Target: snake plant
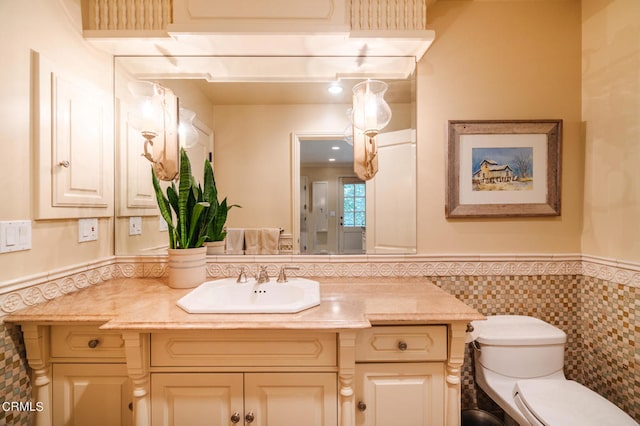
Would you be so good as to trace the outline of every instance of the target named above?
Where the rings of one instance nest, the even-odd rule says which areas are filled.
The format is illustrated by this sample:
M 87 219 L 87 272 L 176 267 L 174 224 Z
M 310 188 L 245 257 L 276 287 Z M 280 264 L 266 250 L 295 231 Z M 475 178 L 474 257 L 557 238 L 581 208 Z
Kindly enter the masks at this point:
M 204 177 L 204 187 L 203 196 L 204 200 L 210 204 L 207 220 L 207 227 L 206 231 L 207 241 L 223 241 L 226 235 L 224 228 L 229 210 L 233 207 L 242 207 L 238 205 L 228 205 L 226 196 L 220 204 L 218 201 L 218 195 L 212 168 L 210 163 L 205 160 Z
M 165 197 L 154 170 L 152 167 L 152 178 L 158 206 L 163 219 L 167 222 L 169 235 L 169 249 L 201 248 L 207 239 L 206 231 L 215 214 L 211 212 L 211 204 L 204 199 L 201 187 L 196 182 L 192 175 L 190 162 L 185 150 L 181 148 L 180 153 L 180 168 L 178 188 L 173 181 L 167 188 Z
M 165 197 L 163 193 L 153 167 L 152 168 L 152 179 L 158 205 L 162 216 L 167 223 L 169 234 L 169 248 L 174 249 L 196 248 L 202 246 L 207 241 L 223 241 L 226 235 L 224 228 L 229 210 L 233 207 L 241 207 L 237 205 L 228 206 L 226 197 L 220 204 L 217 199 L 218 195 L 212 167 L 209 161 L 205 160 L 204 169 L 204 189 L 197 183 L 192 175 L 190 162 L 185 150 L 181 147 L 180 154 L 180 168 L 178 188 L 173 181 L 167 188 Z M 176 220 L 174 224 L 174 215 Z

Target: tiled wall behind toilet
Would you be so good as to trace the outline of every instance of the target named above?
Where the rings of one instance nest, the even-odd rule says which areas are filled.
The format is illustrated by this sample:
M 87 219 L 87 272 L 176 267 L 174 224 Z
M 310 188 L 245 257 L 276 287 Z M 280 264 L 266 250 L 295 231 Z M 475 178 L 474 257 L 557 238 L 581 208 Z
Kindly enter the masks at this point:
M 614 402 L 640 422 L 640 267 L 616 269 L 604 261 L 599 264 L 578 261 L 569 266 L 554 264 L 539 266 L 539 261 L 523 262 L 516 266 L 510 261 L 497 266 L 504 272 L 493 273 L 495 267 L 471 262 L 418 261 L 414 258 L 404 262 L 332 262 L 321 265 L 302 265 L 301 271 L 307 276 L 366 276 L 374 280 L 378 276 L 422 276 L 486 315 L 499 314 L 518 314 L 535 316 L 559 327 L 568 334 L 565 369 L 568 378 L 577 380 Z M 23 307 L 41 303 L 51 298 L 117 277 L 163 276 L 164 266 L 161 261 L 145 264 L 134 261 L 106 265 L 90 270 L 46 280 L 17 291 L 0 294 L 0 315 L 7 314 Z M 18 327 L 0 323 L 0 343 L 2 347 L 0 370 L 0 401 L 29 401 L 31 389 L 27 371 L 22 338 Z M 492 410 L 498 409 L 474 387 L 471 352 L 468 348 L 462 375 L 462 408 L 477 407 Z M 0 410 L 0 425 L 30 425 L 31 413 L 7 412 Z M 212 271 L 236 273 L 237 263 L 209 262 L 209 276 L 217 276 Z M 531 274 L 517 272 L 521 270 L 536 270 Z M 277 271 L 278 265 L 274 263 L 271 268 Z M 295 263 L 286 260 L 280 263 Z
M 568 340 L 565 355 L 565 373 L 568 379 L 576 380 L 607 398 L 640 422 L 640 291 L 637 287 L 613 283 L 602 279 L 578 275 L 561 276 L 526 276 L 432 277 L 435 283 L 485 315 L 506 314 L 530 315 L 555 325 L 567 333 Z M 491 412 L 500 411 L 475 385 L 473 378 L 473 352 L 469 346 L 466 351 L 462 376 L 462 408 L 481 408 Z

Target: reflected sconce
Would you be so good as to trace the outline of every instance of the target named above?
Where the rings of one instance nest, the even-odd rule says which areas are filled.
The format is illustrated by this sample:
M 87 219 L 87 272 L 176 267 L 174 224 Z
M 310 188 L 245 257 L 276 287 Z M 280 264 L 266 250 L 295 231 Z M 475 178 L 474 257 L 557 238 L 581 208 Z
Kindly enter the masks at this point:
M 196 145 L 198 141 L 198 133 L 192 121 L 196 118 L 196 113 L 186 108 L 180 107 L 179 110 L 179 122 L 178 126 L 179 138 L 181 147 L 186 148 L 190 148 Z
M 389 86 L 385 82 L 377 80 L 367 80 L 353 86 L 353 98 L 352 121 L 354 129 L 353 134 L 354 162 L 354 171 L 361 180 L 368 180 L 374 177 L 378 170 L 376 135 L 390 122 L 392 114 L 391 109 L 383 97 Z
M 136 81 L 128 84 L 128 89 L 135 96 L 136 105 L 132 126 L 139 130 L 145 141 L 142 156 L 152 163 L 156 175 L 160 180 L 171 181 L 177 177 L 179 170 L 178 166 L 179 160 L 178 127 L 178 99 L 171 90 L 156 83 L 145 81 Z

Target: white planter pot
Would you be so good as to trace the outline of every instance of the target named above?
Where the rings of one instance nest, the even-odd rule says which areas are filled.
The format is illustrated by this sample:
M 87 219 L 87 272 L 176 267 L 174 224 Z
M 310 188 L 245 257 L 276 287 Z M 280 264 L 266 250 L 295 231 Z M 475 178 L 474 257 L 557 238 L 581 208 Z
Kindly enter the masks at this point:
M 209 255 L 216 255 L 225 254 L 225 242 L 224 240 L 222 241 L 207 242 L 206 241 L 205 246 L 207 249 L 206 254 Z
M 203 283 L 206 279 L 206 247 L 183 249 L 168 249 L 168 263 L 169 287 L 174 288 L 193 288 Z

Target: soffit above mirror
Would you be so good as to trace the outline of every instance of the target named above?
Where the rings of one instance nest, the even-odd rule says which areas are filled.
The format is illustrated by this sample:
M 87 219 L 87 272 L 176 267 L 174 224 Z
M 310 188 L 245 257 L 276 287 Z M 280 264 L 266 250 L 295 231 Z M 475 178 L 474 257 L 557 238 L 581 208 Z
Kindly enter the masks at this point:
M 435 38 L 435 32 L 426 29 L 427 6 L 434 0 L 380 0 L 375 2 L 356 0 L 237 0 L 232 3 L 221 0 L 169 0 L 165 2 L 134 1 L 135 7 L 117 0 L 106 0 L 99 2 L 81 2 L 83 9 L 83 35 L 93 45 L 116 56 L 191 56 L 203 58 L 194 69 L 179 69 L 184 64 L 169 59 L 151 75 L 140 78 L 162 78 L 161 73 L 173 75 L 178 71 L 188 78 L 203 78 L 209 81 L 324 81 L 342 78 L 371 78 L 384 79 L 407 78 Z

